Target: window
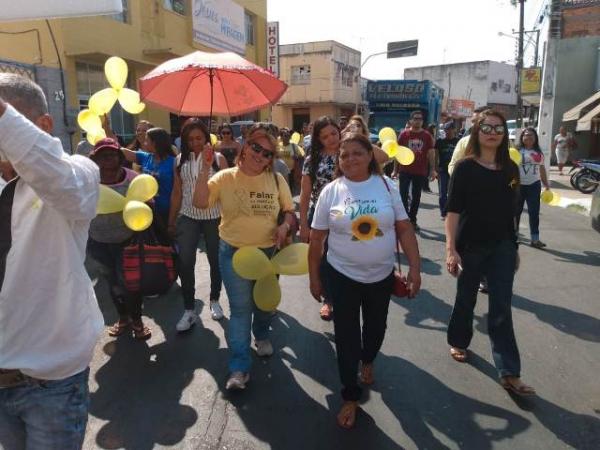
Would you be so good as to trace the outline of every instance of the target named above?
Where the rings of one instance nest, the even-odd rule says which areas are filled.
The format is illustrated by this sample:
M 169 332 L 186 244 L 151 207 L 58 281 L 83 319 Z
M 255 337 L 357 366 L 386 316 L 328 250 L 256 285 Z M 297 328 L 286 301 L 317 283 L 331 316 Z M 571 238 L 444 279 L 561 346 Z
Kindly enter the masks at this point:
M 296 85 L 310 84 L 311 80 L 311 69 L 310 65 L 303 65 L 299 66 L 291 66 L 291 84 Z
M 109 86 L 105 78 L 103 66 L 91 64 L 83 62 L 76 62 L 76 68 L 77 90 L 80 110 L 87 108 L 88 102 L 92 94 Z M 112 129 L 116 135 L 122 138 L 125 144 L 132 140 L 135 134 L 134 121 L 134 116 L 123 110 L 117 101 L 110 112 L 110 121 Z
M 337 62 L 335 62 L 336 74 L 336 79 L 339 80 L 341 79 L 341 86 L 346 87 L 352 87 L 353 85 L 355 74 L 355 68 L 348 65 Z
M 122 0 L 123 9 L 122 13 L 116 14 L 108 17 L 114 18 L 113 19 L 123 23 L 128 23 L 128 0 Z
M 246 45 L 255 45 L 255 32 L 254 34 L 255 26 L 255 16 L 250 13 L 246 11 L 245 14 L 245 23 Z
M 174 12 L 181 15 L 185 15 L 185 5 L 186 1 L 184 0 L 163 0 L 163 7 L 166 9 Z

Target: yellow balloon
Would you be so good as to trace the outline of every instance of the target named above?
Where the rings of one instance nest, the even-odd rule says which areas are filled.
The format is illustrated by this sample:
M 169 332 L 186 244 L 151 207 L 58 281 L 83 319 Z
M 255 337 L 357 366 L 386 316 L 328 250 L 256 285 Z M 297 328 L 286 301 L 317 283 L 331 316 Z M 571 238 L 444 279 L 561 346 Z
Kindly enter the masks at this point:
M 286 247 L 277 253 L 271 260 L 276 272 L 277 273 L 285 275 L 302 275 L 308 273 L 308 244 L 302 243 L 295 243 Z
M 250 280 L 257 280 L 271 274 L 274 274 L 274 268 L 270 261 L 263 251 L 255 247 L 242 247 L 234 253 L 232 261 L 233 268 L 240 277 Z
M 128 88 L 124 88 L 119 91 L 118 98 L 119 102 L 125 111 L 134 114 L 132 111 L 136 111 L 139 107 L 140 101 L 140 96 L 138 92 Z
M 126 203 L 126 198 L 111 188 L 104 185 L 100 185 L 99 199 L 97 206 L 97 214 L 108 214 L 123 211 Z
M 106 132 L 101 128 L 98 129 L 96 128 L 89 131 L 88 131 L 87 135 L 87 139 L 88 141 L 91 145 L 95 145 L 99 140 L 106 138 Z
M 411 165 L 414 161 L 415 157 L 414 153 L 410 148 L 403 146 L 399 146 L 398 151 L 396 158 L 401 165 L 407 165 L 405 166 Z
M 253 289 L 253 295 L 255 303 L 258 309 L 268 312 L 275 311 L 281 300 L 281 291 L 277 277 L 273 274 L 270 274 L 257 280 Z
M 561 200 L 561 198 L 559 194 L 555 192 L 554 192 L 551 200 L 549 203 L 550 206 L 558 206 Z
M 105 75 L 111 87 L 118 90 L 122 89 L 127 81 L 128 71 L 127 63 L 123 59 L 119 57 L 114 56 L 107 59 L 104 67 Z
M 78 113 L 77 120 L 79 126 L 88 133 L 96 129 L 102 129 L 102 124 L 100 119 L 97 114 L 93 113 L 90 109 L 84 109 Z
M 509 154 L 510 158 L 515 164 L 520 165 L 522 161 L 522 157 L 520 152 L 515 148 L 512 148 L 512 146 L 509 150 Z
M 394 129 L 390 127 L 383 127 L 379 132 L 379 138 L 383 145 L 386 141 L 392 140 L 397 141 L 397 137 L 396 133 Z
M 145 103 L 141 102 L 140 103 L 131 107 L 128 111 L 131 114 L 140 114 L 145 108 Z
M 107 88 L 99 91 L 93 94 L 90 98 L 88 104 L 89 109 L 95 114 L 99 116 L 106 114 L 111 110 L 118 98 L 118 94 L 116 90 L 112 88 Z
M 396 141 L 397 140 L 388 140 L 383 143 L 382 148 L 387 154 L 390 158 L 392 158 L 396 157 L 400 147 Z
M 544 203 L 549 204 L 552 202 L 554 195 L 554 193 L 553 192 L 549 190 L 546 190 L 542 192 L 541 197 L 541 201 Z
M 123 218 L 127 227 L 134 231 L 142 231 L 148 228 L 152 224 L 153 218 L 153 213 L 150 207 L 142 202 L 133 200 L 127 202 L 123 211 Z
M 298 144 L 300 140 L 300 135 L 298 132 L 294 132 L 291 137 L 289 141 L 295 144 L 298 145 Z
M 210 139 L 211 145 L 215 146 L 217 144 L 218 140 L 217 136 L 216 135 L 211 133 L 210 135 Z
M 159 187 L 157 181 L 153 176 L 146 174 L 142 174 L 135 177 L 128 188 L 126 196 L 127 201 L 135 200 L 141 202 L 146 202 L 155 197 L 158 192 Z

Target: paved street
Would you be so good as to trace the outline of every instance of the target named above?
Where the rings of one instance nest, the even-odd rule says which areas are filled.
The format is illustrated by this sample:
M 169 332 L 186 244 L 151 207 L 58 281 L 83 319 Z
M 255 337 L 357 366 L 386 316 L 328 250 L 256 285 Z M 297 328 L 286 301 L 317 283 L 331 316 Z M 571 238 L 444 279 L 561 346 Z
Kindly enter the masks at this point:
M 269 359 L 255 359 L 247 392 L 231 394 L 223 390 L 227 374 L 226 321 L 212 322 L 206 303 L 208 292 L 208 266 L 203 253 L 198 264 L 197 307 L 201 310 L 202 324 L 186 334 L 178 335 L 174 327 L 183 310 L 178 288 L 163 298 L 146 300 L 145 312 L 154 335 L 146 344 L 127 338 L 114 339 L 104 336 L 96 349 L 90 380 L 91 406 L 85 448 L 148 450 L 152 448 L 205 449 L 381 449 L 412 448 L 525 449 L 600 448 L 600 258 L 600 235 L 591 229 L 589 218 L 567 209 L 542 206 L 541 237 L 549 246 L 543 251 L 521 246 L 522 266 L 515 281 L 514 320 L 523 363 L 523 379 L 537 388 L 539 396 L 526 401 L 512 397 L 498 385 L 486 331 L 487 297 L 480 294 L 469 363 L 462 365 L 449 358 L 445 332 L 455 293 L 455 282 L 444 270 L 443 222 L 439 218 L 436 195 L 424 194 L 420 220 L 419 242 L 423 261 L 423 287 L 417 300 L 392 299 L 385 343 L 376 363 L 376 384 L 365 394 L 355 430 L 343 431 L 335 424 L 335 414 L 341 403 L 331 324 L 318 319 L 318 305 L 309 297 L 307 277 L 282 277 L 283 301 L 274 322 L 273 341 L 277 353 Z M 107 324 L 117 319 L 103 281 L 98 282 L 97 290 Z M 528 237 L 526 216 L 521 231 Z

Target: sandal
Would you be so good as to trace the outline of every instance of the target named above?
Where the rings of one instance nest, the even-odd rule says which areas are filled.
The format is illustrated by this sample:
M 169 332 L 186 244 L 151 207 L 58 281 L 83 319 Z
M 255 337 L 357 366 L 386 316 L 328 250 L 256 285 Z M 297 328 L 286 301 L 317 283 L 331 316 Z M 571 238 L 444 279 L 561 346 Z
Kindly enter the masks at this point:
M 467 350 L 454 347 L 450 347 L 450 354 L 453 359 L 458 362 L 464 363 L 467 359 Z
M 501 386 L 508 391 L 513 393 L 519 396 L 524 397 L 533 396 L 537 394 L 534 388 L 523 383 L 521 381 L 519 377 L 511 376 L 503 376 L 500 381 Z
M 108 328 L 108 332 L 109 336 L 114 337 L 120 336 L 121 335 L 130 327 L 132 322 L 131 318 L 126 318 L 128 319 L 121 319 L 117 322 Z
M 331 321 L 333 317 L 333 312 L 332 307 L 329 303 L 324 303 L 320 310 L 320 318 L 325 321 Z
M 373 364 L 374 363 L 363 363 L 361 367 L 361 369 L 359 377 L 362 383 L 363 384 L 367 385 L 371 385 L 374 383 Z
M 350 429 L 354 427 L 356 419 L 356 412 L 358 408 L 358 401 L 345 401 L 340 410 L 337 416 L 337 421 L 339 426 L 346 429 Z
M 152 335 L 150 329 L 146 326 L 144 325 L 142 321 L 138 321 L 140 322 L 133 322 L 131 325 L 132 328 L 134 333 L 134 338 L 140 340 L 148 340 L 151 336 Z

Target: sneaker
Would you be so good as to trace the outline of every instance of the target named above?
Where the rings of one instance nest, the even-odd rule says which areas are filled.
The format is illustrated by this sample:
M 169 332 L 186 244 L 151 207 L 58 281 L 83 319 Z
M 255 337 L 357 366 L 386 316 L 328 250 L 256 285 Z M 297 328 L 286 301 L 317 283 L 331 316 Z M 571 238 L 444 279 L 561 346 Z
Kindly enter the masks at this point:
M 214 301 L 210 300 L 210 306 L 211 316 L 213 320 L 221 320 L 224 316 L 223 310 L 221 306 L 218 301 Z
M 537 249 L 541 249 L 547 246 L 546 245 L 546 244 L 539 240 L 536 240 L 531 242 L 531 246 Z
M 266 339 L 264 340 L 257 340 L 255 341 L 256 349 L 258 356 L 265 357 L 271 356 L 274 352 L 273 347 L 270 341 L 271 340 Z
M 233 372 L 228 380 L 226 384 L 226 390 L 242 390 L 246 388 L 246 384 L 249 380 L 249 373 L 244 373 L 239 371 L 237 372 Z
M 192 325 L 194 325 L 198 319 L 197 313 L 193 310 L 185 310 L 184 314 L 179 321 L 176 326 L 176 330 L 180 332 L 186 331 L 190 329 Z

